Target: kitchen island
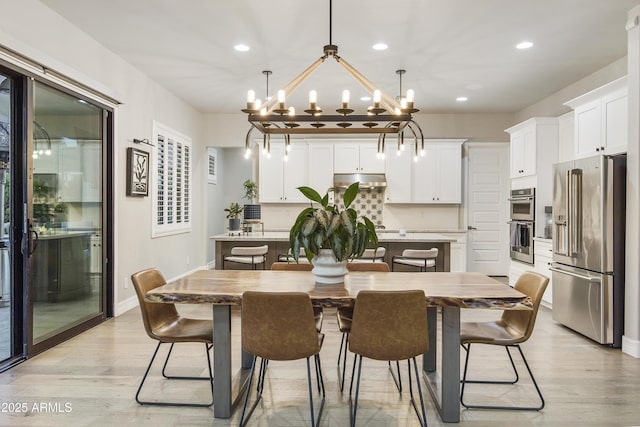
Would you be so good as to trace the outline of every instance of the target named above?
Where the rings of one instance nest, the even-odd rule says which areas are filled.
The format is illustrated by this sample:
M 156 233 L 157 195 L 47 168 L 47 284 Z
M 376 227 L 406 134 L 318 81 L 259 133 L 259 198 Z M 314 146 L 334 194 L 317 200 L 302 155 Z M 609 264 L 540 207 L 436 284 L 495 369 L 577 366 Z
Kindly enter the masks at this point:
M 33 254 L 34 260 L 33 277 L 33 302 L 56 302 L 74 300 L 85 296 L 92 291 L 88 281 L 89 267 L 89 252 L 91 231 L 67 231 L 54 229 L 39 233 L 37 246 Z
M 436 271 L 450 272 L 451 254 L 451 243 L 457 239 L 435 233 L 419 232 L 409 232 L 404 235 L 392 232 L 378 232 L 379 246 L 386 249 L 385 261 L 391 266 L 392 257 L 401 254 L 404 249 L 422 249 L 439 248 L 439 253 L 436 262 Z M 289 232 L 269 231 L 263 233 L 252 233 L 237 235 L 222 234 L 210 237 L 215 243 L 215 269 L 222 269 L 222 256 L 230 253 L 232 247 L 239 246 L 254 246 L 269 245 L 269 250 L 267 256 L 266 268 L 269 269 L 272 263 L 277 261 L 279 254 L 286 254 L 289 249 Z M 397 264 L 396 271 L 416 271 Z M 243 265 L 234 264 L 234 269 L 243 268 Z

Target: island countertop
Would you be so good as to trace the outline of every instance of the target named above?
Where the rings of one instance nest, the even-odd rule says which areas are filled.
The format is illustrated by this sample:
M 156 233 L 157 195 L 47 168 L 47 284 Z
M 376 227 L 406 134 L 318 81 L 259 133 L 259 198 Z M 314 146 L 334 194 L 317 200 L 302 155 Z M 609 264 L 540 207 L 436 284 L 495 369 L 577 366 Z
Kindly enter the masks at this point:
M 394 232 L 377 232 L 378 236 L 379 242 L 396 242 L 400 243 L 405 242 L 455 242 L 457 239 L 435 233 L 417 232 L 408 232 L 404 235 Z M 223 234 L 212 236 L 209 238 L 216 241 L 235 242 L 249 242 L 253 241 L 260 242 L 288 242 L 289 238 L 289 232 L 266 232 L 263 234 L 259 232 L 245 234 L 233 235 Z
M 396 232 L 381 231 L 377 232 L 379 240 L 378 247 L 385 247 L 386 253 L 384 260 L 392 266 L 393 257 L 401 255 L 404 249 L 426 249 L 437 248 L 439 252 L 436 262 L 436 271 L 450 271 L 451 243 L 457 241 L 456 237 L 451 237 L 436 233 L 424 232 L 407 232 L 404 236 Z M 234 246 L 268 246 L 267 260 L 265 268 L 269 269 L 272 263 L 277 261 L 280 255 L 286 255 L 289 250 L 289 231 L 268 231 L 263 233 L 257 232 L 245 234 L 241 233 L 234 235 L 222 234 L 209 237 L 215 242 L 215 269 L 223 269 L 223 255 L 228 255 Z M 243 268 L 243 265 L 231 265 L 227 268 Z M 408 270 L 403 266 L 397 264 L 395 268 L 401 270 Z

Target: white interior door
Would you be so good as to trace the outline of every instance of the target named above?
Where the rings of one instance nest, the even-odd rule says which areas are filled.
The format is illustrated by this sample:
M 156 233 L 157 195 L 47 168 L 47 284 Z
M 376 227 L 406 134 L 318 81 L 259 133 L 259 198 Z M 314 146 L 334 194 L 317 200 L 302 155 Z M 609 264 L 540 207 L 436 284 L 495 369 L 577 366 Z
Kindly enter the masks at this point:
M 473 272 L 480 272 L 489 275 L 507 276 L 509 267 L 508 222 L 509 172 L 509 145 L 505 143 L 480 143 L 468 145 L 467 204 L 468 209 L 467 214 L 469 232 L 467 242 L 467 270 Z

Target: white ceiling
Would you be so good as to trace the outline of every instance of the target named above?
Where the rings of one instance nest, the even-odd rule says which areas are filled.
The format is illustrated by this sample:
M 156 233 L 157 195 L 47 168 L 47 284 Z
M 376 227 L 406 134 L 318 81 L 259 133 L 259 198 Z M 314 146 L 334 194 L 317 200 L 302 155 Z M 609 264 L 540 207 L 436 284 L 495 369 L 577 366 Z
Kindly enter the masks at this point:
M 389 95 L 398 96 L 399 84 L 395 70 L 404 68 L 403 89 L 413 88 L 416 93 L 416 106 L 424 112 L 514 112 L 534 103 L 626 55 L 627 47 L 625 26 L 628 12 L 640 0 L 340 0 L 333 3 L 333 44 L 339 45 L 339 54 Z M 329 0 L 188 0 L 40 0 L 49 7 L 202 112 L 237 112 L 244 107 L 247 89 L 253 89 L 264 99 L 266 87 L 262 70 L 271 69 L 270 94 L 275 92 L 322 55 L 322 46 L 329 43 Z M 319 91 L 319 104 L 327 110 L 338 107 L 342 89 L 351 89 L 353 98 L 365 93 L 362 88 L 331 58 L 287 102 L 300 110 L 306 107 L 306 93 L 313 88 Z M 536 44 L 530 50 L 520 51 L 513 46 L 524 39 Z M 386 51 L 375 51 L 370 47 L 381 40 L 390 46 Z M 250 45 L 251 51 L 243 53 L 234 51 L 233 46 L 239 43 Z M 457 96 L 468 96 L 468 103 L 455 102 Z

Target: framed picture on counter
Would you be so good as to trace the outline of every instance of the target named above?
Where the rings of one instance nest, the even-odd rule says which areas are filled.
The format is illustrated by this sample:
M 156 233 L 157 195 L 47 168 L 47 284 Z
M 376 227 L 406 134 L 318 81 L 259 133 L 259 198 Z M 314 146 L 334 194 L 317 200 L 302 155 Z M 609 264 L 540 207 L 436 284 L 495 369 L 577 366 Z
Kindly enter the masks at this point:
M 145 151 L 130 147 L 127 150 L 127 175 L 126 183 L 127 187 L 126 192 L 126 196 L 148 196 L 149 186 L 149 153 Z

